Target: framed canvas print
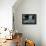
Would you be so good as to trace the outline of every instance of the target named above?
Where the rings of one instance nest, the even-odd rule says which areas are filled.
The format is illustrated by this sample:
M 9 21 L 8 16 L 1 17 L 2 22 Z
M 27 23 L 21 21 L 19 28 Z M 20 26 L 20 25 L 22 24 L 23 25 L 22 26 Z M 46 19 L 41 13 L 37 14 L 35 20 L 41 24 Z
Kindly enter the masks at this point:
M 22 14 L 22 24 L 36 24 L 36 14 Z

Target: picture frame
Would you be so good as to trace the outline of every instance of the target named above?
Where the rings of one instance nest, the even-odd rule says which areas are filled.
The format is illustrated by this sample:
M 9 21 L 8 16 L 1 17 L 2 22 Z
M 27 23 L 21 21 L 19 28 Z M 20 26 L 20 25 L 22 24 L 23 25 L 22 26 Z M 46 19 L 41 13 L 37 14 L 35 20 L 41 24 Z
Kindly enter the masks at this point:
M 22 14 L 22 24 L 36 24 L 36 14 Z

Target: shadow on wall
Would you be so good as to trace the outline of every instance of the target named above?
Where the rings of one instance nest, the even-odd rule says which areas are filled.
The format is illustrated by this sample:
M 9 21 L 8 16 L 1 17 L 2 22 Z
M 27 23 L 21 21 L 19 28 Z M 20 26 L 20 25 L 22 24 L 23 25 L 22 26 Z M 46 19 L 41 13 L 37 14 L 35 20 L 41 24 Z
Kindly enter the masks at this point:
M 27 37 L 27 39 L 31 39 L 35 41 L 36 46 L 41 46 L 41 42 L 40 44 L 41 40 L 41 39 L 40 35 L 41 37 L 40 33 L 41 32 L 40 29 L 40 20 L 39 22 L 40 18 L 40 13 L 39 15 L 40 11 L 40 0 L 25 0 L 21 3 L 19 4 L 22 4 L 18 6 L 18 3 L 14 4 L 13 10 L 14 14 L 15 18 L 14 16 L 15 20 L 14 23 L 15 21 L 15 28 L 19 31 L 17 32 L 22 32 L 23 33 L 23 37 L 26 39 Z M 37 14 L 37 24 L 35 25 L 23 25 L 22 22 L 22 14 Z M 17 4 L 18 7 L 16 7 Z M 28 37 L 27 35 L 28 33 Z M 17 8 L 18 8 L 18 9 L 17 10 Z M 37 36 L 37 34 L 38 34 L 38 35 Z

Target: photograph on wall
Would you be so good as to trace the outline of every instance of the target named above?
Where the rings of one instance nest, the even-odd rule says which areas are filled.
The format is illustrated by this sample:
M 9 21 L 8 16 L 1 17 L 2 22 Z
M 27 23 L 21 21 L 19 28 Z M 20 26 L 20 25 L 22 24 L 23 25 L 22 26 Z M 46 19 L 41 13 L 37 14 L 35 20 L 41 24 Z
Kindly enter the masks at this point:
M 36 14 L 22 14 L 22 24 L 36 24 Z

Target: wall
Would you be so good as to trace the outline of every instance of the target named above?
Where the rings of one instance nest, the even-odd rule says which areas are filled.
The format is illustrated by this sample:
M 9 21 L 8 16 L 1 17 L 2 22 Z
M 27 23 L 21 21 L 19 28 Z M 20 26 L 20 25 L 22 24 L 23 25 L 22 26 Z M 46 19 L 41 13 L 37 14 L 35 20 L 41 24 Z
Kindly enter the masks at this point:
M 12 8 L 13 4 L 17 1 L 15 0 L 0 0 L 0 27 L 6 27 L 10 29 L 12 28 Z
M 14 4 L 15 7 L 13 7 L 14 16 L 15 22 L 14 21 L 15 27 L 15 29 L 19 30 L 18 31 L 18 32 L 22 32 L 23 33 L 23 37 L 26 38 L 31 39 L 35 41 L 36 46 L 41 46 L 41 35 L 40 22 L 40 10 L 41 8 L 40 7 L 41 3 L 40 5 L 40 0 L 23 0 L 23 2 L 21 2 L 19 6 L 17 7 L 19 8 L 14 8 L 17 6 L 15 5 Z M 22 14 L 37 14 L 37 24 L 35 25 L 23 25 L 22 22 Z
M 42 46 L 46 46 L 46 0 L 41 0 L 41 17 L 40 15 L 41 20 L 40 18 L 41 22 L 40 20 L 41 26 L 41 36 L 42 40 L 41 38 L 42 42 Z

